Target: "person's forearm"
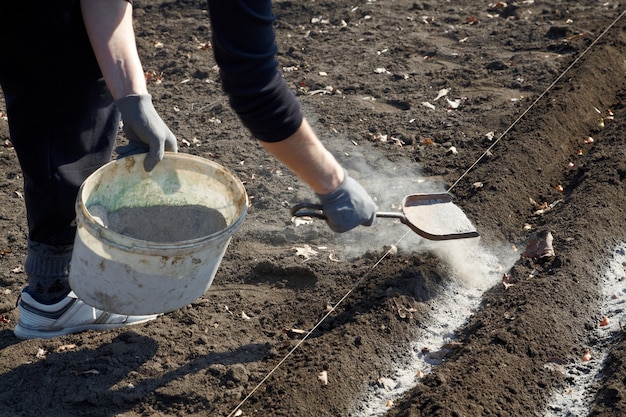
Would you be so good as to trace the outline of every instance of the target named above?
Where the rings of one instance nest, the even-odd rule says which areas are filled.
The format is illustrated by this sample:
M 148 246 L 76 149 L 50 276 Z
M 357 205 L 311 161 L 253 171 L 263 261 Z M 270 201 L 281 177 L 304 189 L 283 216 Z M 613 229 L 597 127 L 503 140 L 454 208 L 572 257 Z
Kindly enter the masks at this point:
M 105 80 L 114 98 L 118 99 L 131 94 L 147 94 L 147 89 L 143 69 L 137 52 L 132 21 L 132 6 L 126 0 L 81 0 L 81 5 L 84 21 L 92 46 Z
M 298 130 L 285 140 L 277 142 L 259 142 L 267 151 L 293 171 L 297 176 L 319 194 L 327 194 L 335 190 L 342 182 L 344 178 L 344 171 L 333 155 L 324 147 L 315 134 L 305 119 Z

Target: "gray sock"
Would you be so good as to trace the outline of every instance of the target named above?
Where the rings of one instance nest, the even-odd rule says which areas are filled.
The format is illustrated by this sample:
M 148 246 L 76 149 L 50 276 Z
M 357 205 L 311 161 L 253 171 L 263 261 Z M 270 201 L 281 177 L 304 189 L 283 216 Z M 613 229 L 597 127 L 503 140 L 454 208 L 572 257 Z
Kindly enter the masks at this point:
M 68 283 L 69 267 L 72 253 L 73 245 L 49 245 L 35 242 L 28 240 L 28 251 L 24 268 L 28 278 L 28 293 L 37 301 L 43 304 L 53 304 L 63 299 L 71 290 Z

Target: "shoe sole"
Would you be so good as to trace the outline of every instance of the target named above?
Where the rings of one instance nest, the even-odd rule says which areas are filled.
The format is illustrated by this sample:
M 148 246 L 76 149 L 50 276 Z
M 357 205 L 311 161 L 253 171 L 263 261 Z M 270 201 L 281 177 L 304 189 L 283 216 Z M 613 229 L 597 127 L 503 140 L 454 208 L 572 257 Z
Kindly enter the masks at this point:
M 69 328 L 63 328 L 56 330 L 45 331 L 41 330 L 27 328 L 22 326 L 18 323 L 14 329 L 13 332 L 16 337 L 23 340 L 36 339 L 36 338 L 47 339 L 53 338 L 61 336 L 83 332 L 89 330 L 111 330 L 145 323 L 156 319 L 156 317 L 152 317 L 144 320 L 127 323 L 97 324 L 91 324 Z

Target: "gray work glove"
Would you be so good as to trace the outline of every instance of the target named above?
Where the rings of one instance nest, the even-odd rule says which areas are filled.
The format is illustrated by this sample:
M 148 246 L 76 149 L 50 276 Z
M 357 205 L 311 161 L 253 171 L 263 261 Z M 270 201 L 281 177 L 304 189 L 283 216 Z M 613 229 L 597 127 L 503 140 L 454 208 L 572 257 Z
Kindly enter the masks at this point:
M 337 233 L 342 233 L 352 229 L 360 225 L 371 226 L 375 219 L 377 207 L 369 195 L 361 185 L 346 173 L 344 180 L 336 190 L 328 194 L 316 194 L 322 204 L 323 212 L 326 217 L 330 228 Z
M 116 100 L 116 104 L 121 114 L 124 132 L 129 141 L 128 145 L 118 147 L 116 151 L 122 157 L 144 152 L 148 152 L 144 162 L 145 171 L 151 171 L 158 162 L 162 160 L 165 151 L 177 152 L 177 145 L 176 138 L 158 114 L 153 106 L 151 95 L 147 94 L 129 95 L 123 98 Z

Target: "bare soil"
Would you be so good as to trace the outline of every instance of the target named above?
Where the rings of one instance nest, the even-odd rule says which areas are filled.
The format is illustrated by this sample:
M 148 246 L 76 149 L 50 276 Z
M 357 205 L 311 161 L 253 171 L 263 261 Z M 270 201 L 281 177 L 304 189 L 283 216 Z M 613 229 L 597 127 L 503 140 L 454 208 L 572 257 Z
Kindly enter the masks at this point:
M 280 65 L 321 138 L 386 211 L 393 209 L 384 198 L 396 192 L 396 209 L 407 189 L 393 187 L 408 180 L 421 193 L 425 186 L 450 191 L 481 234 L 480 244 L 487 250 L 515 256 L 506 284 L 491 286 L 454 340 L 459 343 L 433 371 L 416 380 L 416 386 L 388 407 L 387 416 L 541 416 L 553 392 L 573 382 L 546 363 L 574 364 L 597 345 L 602 275 L 616 246 L 626 239 L 626 147 L 623 133 L 626 119 L 626 33 L 617 2 L 547 0 L 492 4 L 478 1 L 320 0 L 303 2 L 274 1 Z M 243 416 L 356 416 L 363 393 L 393 371 L 419 327 L 428 326 L 427 302 L 443 290 L 451 277 L 449 264 L 420 242 L 383 257 L 408 230 L 404 225 L 380 220 L 375 225 L 335 236 L 321 221 L 295 227 L 288 208 L 314 196 L 301 182 L 262 151 L 239 122 L 222 93 L 209 43 L 211 30 L 203 1 L 135 1 L 136 31 L 145 69 L 157 75 L 149 83 L 156 107 L 178 137 L 181 151 L 209 158 L 231 169 L 245 184 L 252 203 L 243 227 L 233 238 L 211 289 L 193 304 L 143 325 L 114 331 L 81 333 L 51 340 L 19 341 L 11 331 L 17 320 L 16 298 L 27 280 L 21 269 L 27 245 L 21 174 L 5 121 L 0 120 L 0 193 L 0 285 L 3 291 L 0 306 L 0 416 L 232 416 L 240 403 Z M 590 416 L 626 416 L 626 341 L 619 331 L 593 392 Z M 521 256 L 533 232 L 553 235 L 554 256 L 527 258 Z M 534 203 L 556 204 L 540 216 Z M 398 305 L 409 307 L 413 315 L 399 314 Z M 317 328 L 304 340 L 294 329 L 306 331 Z M 306 260 L 305 244 L 317 252 Z M 328 385 L 318 379 L 327 370 Z M 318 322 L 345 295 L 335 310 Z M 443 88 L 448 94 L 435 100 Z

